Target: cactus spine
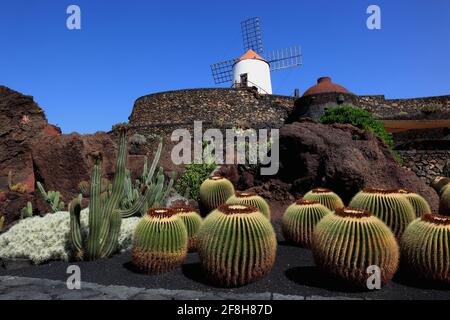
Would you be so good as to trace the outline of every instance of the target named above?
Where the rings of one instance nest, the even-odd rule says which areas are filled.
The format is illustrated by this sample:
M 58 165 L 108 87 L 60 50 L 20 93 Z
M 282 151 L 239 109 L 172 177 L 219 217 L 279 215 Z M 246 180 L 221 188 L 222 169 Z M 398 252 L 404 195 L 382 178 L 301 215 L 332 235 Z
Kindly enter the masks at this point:
M 193 251 L 197 250 L 197 235 L 200 228 L 203 222 L 202 218 L 194 209 L 186 207 L 175 207 L 171 208 L 181 219 L 186 227 L 188 238 L 188 250 Z
M 420 217 L 424 215 L 425 214 L 431 213 L 431 209 L 428 203 L 423 197 L 418 194 L 417 194 L 405 189 L 399 189 L 398 191 L 399 193 L 404 195 L 407 200 L 409 201 L 413 208 L 415 213 L 416 217 Z
M 224 204 L 209 214 L 204 221 L 198 235 L 198 252 L 203 269 L 210 281 L 220 286 L 229 287 L 241 286 L 257 280 L 265 276 L 271 269 L 275 261 L 277 244 L 275 233 L 271 224 L 255 207 L 240 205 L 234 205 Z
M 253 192 L 240 192 L 238 191 L 225 202 L 228 204 L 241 204 L 256 207 L 264 216 L 270 220 L 270 208 L 268 204 L 265 200 L 265 199 Z
M 401 247 L 402 257 L 405 265 L 419 277 L 434 280 L 450 283 L 450 217 L 429 214 L 425 214 L 424 216 L 414 221 L 409 225 L 404 234 L 401 241 Z
M 395 238 L 392 232 L 382 221 L 365 210 L 350 208 L 341 208 L 326 216 L 317 224 L 313 236 L 312 252 L 317 265 L 327 272 L 354 285 L 367 288 L 366 283 L 371 273 L 367 273 L 367 268 L 374 265 L 380 268 L 381 284 L 386 284 L 394 275 L 398 267 L 399 259 L 399 249 Z
M 201 184 L 199 194 L 201 203 L 205 208 L 208 212 L 215 209 L 226 202 L 228 198 L 232 196 L 235 192 L 233 184 L 227 179 L 221 176 L 215 175 L 207 179 Z
M 344 207 L 344 204 L 340 197 L 335 193 L 331 190 L 326 188 L 315 188 L 304 195 L 304 199 L 306 200 L 315 201 L 320 203 L 328 208 L 329 210 L 334 211 L 335 209 Z
M 317 202 L 303 199 L 300 199 L 286 209 L 282 219 L 282 230 L 285 240 L 292 242 L 301 247 L 309 248 L 311 245 L 313 232 L 315 227 L 320 220 L 331 212 L 328 208 Z
M 37 186 L 42 196 L 46 202 L 50 205 L 52 212 L 56 212 L 63 211 L 65 206 L 64 202 L 59 200 L 61 200 L 61 196 L 60 192 L 56 191 L 50 191 L 46 192 L 42 184 L 38 181 Z
M 386 223 L 388 227 L 390 227 L 397 239 L 400 239 L 404 231 L 410 222 L 411 223 L 415 218 L 415 213 L 414 209 L 408 200 L 396 190 L 381 189 L 375 188 L 366 188 L 355 195 L 351 201 L 349 206 L 366 210 L 372 213 Z
M 143 217 L 135 229 L 134 236 L 132 254 L 132 262 L 140 271 L 149 274 L 159 274 L 173 270 L 183 262 L 187 254 L 187 246 L 188 236 L 186 228 L 182 220 L 174 210 L 162 208 L 149 209 L 148 214 Z
M 93 260 L 110 256 L 115 252 L 119 235 L 122 217 L 122 212 L 118 209 L 119 202 L 123 194 L 125 173 L 125 167 L 127 155 L 126 126 L 120 127 L 120 143 L 114 180 L 110 196 L 106 197 L 101 197 L 101 173 L 102 159 L 99 153 L 94 154 L 94 164 L 90 186 L 90 196 L 88 225 L 88 233 L 85 237 L 81 231 L 80 215 L 81 209 L 81 199 L 80 197 L 73 200 L 70 205 L 70 237 L 75 257 L 80 260 Z

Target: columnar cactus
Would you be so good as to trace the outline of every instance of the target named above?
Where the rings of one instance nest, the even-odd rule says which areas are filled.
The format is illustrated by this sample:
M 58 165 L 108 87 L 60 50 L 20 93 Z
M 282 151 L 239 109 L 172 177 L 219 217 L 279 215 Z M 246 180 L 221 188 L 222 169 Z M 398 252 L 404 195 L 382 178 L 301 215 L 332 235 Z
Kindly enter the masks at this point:
M 328 208 L 317 202 L 303 199 L 300 199 L 286 209 L 282 219 L 282 230 L 284 237 L 286 240 L 294 243 L 299 246 L 309 248 L 311 245 L 313 232 L 316 225 L 321 219 L 331 212 Z
M 238 191 L 233 195 L 225 202 L 228 204 L 242 204 L 256 207 L 264 216 L 270 220 L 270 208 L 268 204 L 265 200 L 265 199 L 258 195 L 254 192 L 240 192 Z
M 271 269 L 275 261 L 277 244 L 275 233 L 271 224 L 255 207 L 243 205 L 236 205 L 224 204 L 209 214 L 199 231 L 198 238 L 198 252 L 203 269 L 210 281 L 220 286 L 229 287 L 241 286 L 257 280 L 265 276 Z
M 315 188 L 304 195 L 304 200 L 316 201 L 320 203 L 325 206 L 332 211 L 336 209 L 336 208 L 340 208 L 344 207 L 344 204 L 340 197 L 335 193 L 331 190 L 326 188 Z
M 193 251 L 197 250 L 197 234 L 203 222 L 202 218 L 194 209 L 186 207 L 175 207 L 171 208 L 181 219 L 184 223 L 187 231 L 188 237 L 188 250 Z
M 188 236 L 184 223 L 174 210 L 163 208 L 149 209 L 148 214 L 143 217 L 136 227 L 133 240 L 132 258 L 132 262 L 136 268 L 142 272 L 149 274 L 159 274 L 170 271 L 182 264 L 187 254 Z
M 386 284 L 394 275 L 399 265 L 399 249 L 395 237 L 389 228 L 379 219 L 367 211 L 353 208 L 341 208 L 326 216 L 316 226 L 313 236 L 312 251 L 316 264 L 326 272 L 357 286 L 367 288 L 367 280 L 372 274 L 369 267 L 374 266 L 380 269 L 381 285 Z
M 90 185 L 89 220 L 88 234 L 86 235 L 81 232 L 80 214 L 81 210 L 81 196 L 75 199 L 69 204 L 70 218 L 70 238 L 75 257 L 80 260 L 94 260 L 111 256 L 116 251 L 122 218 L 122 216 L 129 216 L 141 211 L 144 200 L 152 197 L 152 191 L 149 187 L 141 197 L 142 201 L 136 204 L 128 210 L 119 210 L 119 204 L 123 196 L 126 170 L 125 166 L 127 157 L 127 141 L 126 137 L 127 131 L 127 126 L 119 126 L 120 137 L 119 150 L 116 166 L 114 181 L 109 191 L 102 193 L 102 182 L 101 175 L 102 159 L 101 154 L 97 153 L 93 154 L 94 164 Z
M 401 241 L 401 248 L 402 258 L 406 266 L 419 277 L 450 283 L 450 217 L 430 214 L 425 214 L 424 216 L 414 221 L 409 225 L 404 234 Z
M 63 211 L 65 207 L 65 205 L 63 201 L 61 201 L 61 196 L 60 192 L 56 191 L 49 191 L 47 192 L 42 184 L 38 181 L 37 184 L 38 189 L 40 192 L 45 201 L 50 205 L 52 212 L 56 212 Z
M 405 197 L 396 190 L 381 189 L 375 188 L 366 188 L 355 195 L 351 201 L 349 206 L 366 210 L 372 213 L 384 222 L 390 227 L 397 239 L 400 239 L 404 231 L 410 222 L 411 223 L 415 218 L 415 212 L 413 207 Z
M 405 189 L 400 189 L 397 191 L 401 194 L 403 194 L 413 207 L 415 212 L 416 217 L 420 217 L 424 215 L 425 214 L 431 213 L 431 209 L 428 203 L 423 197 L 418 194 L 417 194 Z
M 233 184 L 227 179 L 217 175 L 215 175 L 210 177 L 203 182 L 200 187 L 199 194 L 201 203 L 208 212 L 215 209 L 222 204 L 226 202 L 228 198 L 232 196 L 235 192 Z

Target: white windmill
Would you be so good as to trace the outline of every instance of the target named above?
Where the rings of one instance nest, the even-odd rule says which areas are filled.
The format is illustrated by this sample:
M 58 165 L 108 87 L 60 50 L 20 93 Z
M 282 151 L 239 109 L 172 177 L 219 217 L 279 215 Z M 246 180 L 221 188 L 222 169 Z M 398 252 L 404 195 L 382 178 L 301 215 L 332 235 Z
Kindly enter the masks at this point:
M 231 82 L 232 87 L 255 87 L 262 94 L 272 94 L 271 76 L 269 72 L 294 67 L 300 67 L 302 64 L 302 56 L 300 46 L 296 46 L 285 49 L 272 51 L 272 54 L 263 58 L 263 49 L 259 19 L 260 18 L 257 17 L 242 21 L 241 26 L 245 54 L 238 58 L 217 63 L 211 65 L 212 74 L 216 84 Z

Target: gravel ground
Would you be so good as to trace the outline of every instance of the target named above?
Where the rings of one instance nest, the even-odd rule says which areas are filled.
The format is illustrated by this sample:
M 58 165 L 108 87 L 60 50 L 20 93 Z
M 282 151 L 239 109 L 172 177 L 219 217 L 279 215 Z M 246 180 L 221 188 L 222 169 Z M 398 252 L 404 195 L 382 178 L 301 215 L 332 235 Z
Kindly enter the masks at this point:
M 302 296 L 308 299 L 308 297 L 335 298 L 386 299 L 450 299 L 450 288 L 440 286 L 436 284 L 419 282 L 412 277 L 400 272 L 392 282 L 382 289 L 368 292 L 359 291 L 348 287 L 320 272 L 314 265 L 311 251 L 281 243 L 278 248 L 276 263 L 269 275 L 259 281 L 240 288 L 232 289 L 215 288 L 206 282 L 201 271 L 197 255 L 191 252 L 184 264 L 179 268 L 169 273 L 156 276 L 149 276 L 137 273 L 130 263 L 130 252 L 115 256 L 110 259 L 87 262 L 71 263 L 81 266 L 81 281 L 109 286 L 111 285 L 152 289 L 188 290 L 206 293 L 227 293 L 246 294 L 265 293 Z M 12 276 L 58 280 L 65 282 L 68 276 L 66 270 L 69 264 L 64 262 L 53 262 L 44 265 L 29 267 L 23 269 L 11 271 L 0 269 L 0 276 Z

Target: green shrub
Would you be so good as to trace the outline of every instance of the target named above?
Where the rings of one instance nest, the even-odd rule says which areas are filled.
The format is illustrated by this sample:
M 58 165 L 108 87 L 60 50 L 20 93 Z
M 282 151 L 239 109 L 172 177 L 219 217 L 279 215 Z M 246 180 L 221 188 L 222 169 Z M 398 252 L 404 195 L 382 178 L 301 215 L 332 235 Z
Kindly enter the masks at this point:
M 199 199 L 199 193 L 200 185 L 209 177 L 212 172 L 216 167 L 216 164 L 212 163 L 206 163 L 202 164 L 191 164 L 187 165 L 184 173 L 177 181 L 176 185 L 176 189 L 180 194 L 192 199 L 197 200 Z
M 397 161 L 402 165 L 402 160 L 399 154 L 394 149 L 394 144 L 392 135 L 387 132 L 382 122 L 374 118 L 373 114 L 363 109 L 349 106 L 342 106 L 340 107 L 332 108 L 325 111 L 325 114 L 320 118 L 320 122 L 326 124 L 338 123 L 347 124 L 351 124 L 361 129 L 373 132 L 377 136 L 388 146 L 392 154 Z

